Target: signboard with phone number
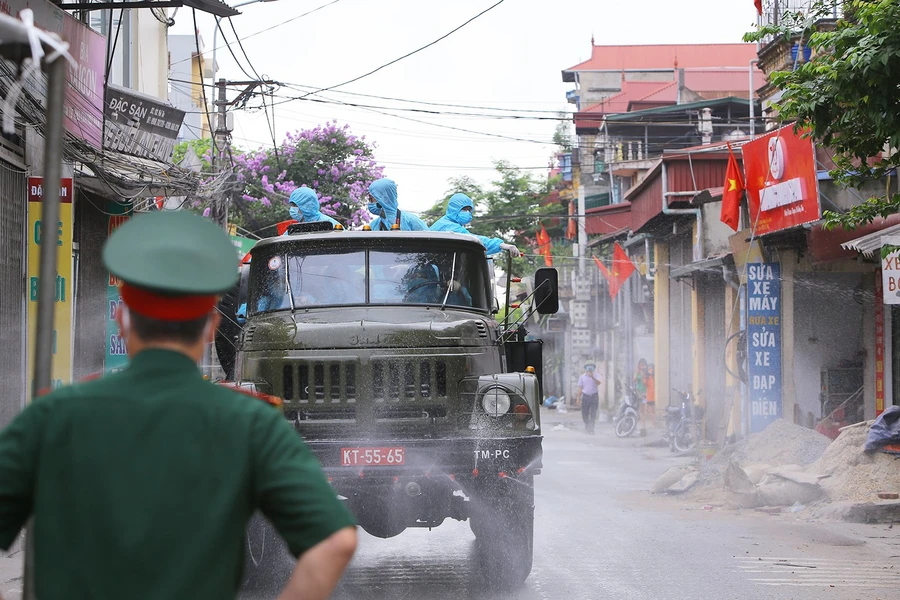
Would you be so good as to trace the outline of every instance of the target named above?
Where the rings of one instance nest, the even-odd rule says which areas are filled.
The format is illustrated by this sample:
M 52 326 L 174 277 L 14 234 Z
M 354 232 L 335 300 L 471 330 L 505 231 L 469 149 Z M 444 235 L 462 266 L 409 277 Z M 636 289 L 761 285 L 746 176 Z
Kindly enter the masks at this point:
M 776 263 L 747 263 L 748 285 L 747 320 L 750 432 L 755 433 L 763 430 L 771 423 L 782 417 L 782 385 L 780 301 L 781 297 L 781 284 L 780 265 Z

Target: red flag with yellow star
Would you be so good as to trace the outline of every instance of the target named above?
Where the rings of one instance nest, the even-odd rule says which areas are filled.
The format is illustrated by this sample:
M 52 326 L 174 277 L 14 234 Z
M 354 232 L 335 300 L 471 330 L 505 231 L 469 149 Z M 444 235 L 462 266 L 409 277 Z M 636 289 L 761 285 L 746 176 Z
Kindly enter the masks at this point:
M 737 161 L 729 145 L 729 156 L 723 193 L 720 220 L 736 232 L 738 230 L 740 217 L 740 203 L 742 194 L 745 186 L 742 177 Z
M 636 267 L 622 247 L 617 243 L 615 243 L 611 268 L 609 269 L 596 257 L 593 258 L 599 269 L 603 274 L 607 280 L 609 285 L 609 292 L 612 299 L 615 299 L 622 286 L 635 271 Z

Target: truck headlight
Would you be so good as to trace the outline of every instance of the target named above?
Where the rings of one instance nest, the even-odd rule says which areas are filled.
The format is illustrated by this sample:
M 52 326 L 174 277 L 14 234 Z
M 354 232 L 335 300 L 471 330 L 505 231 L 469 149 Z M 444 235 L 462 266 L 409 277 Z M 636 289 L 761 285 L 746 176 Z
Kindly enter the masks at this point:
M 489 415 L 493 417 L 498 417 L 505 414 L 509 411 L 511 404 L 511 400 L 509 395 L 503 388 L 497 387 L 491 387 L 483 395 L 481 401 L 483 410 Z

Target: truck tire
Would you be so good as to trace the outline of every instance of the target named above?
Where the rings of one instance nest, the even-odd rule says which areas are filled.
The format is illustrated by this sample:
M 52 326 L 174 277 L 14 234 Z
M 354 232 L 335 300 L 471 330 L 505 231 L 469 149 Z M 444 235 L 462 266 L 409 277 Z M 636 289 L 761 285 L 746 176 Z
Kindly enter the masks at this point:
M 473 507 L 469 525 L 476 537 L 476 552 L 486 585 L 496 591 L 516 589 L 522 585 L 532 571 L 534 543 L 534 493 L 532 475 L 507 481 L 508 489 L 505 495 L 496 494 L 497 489 L 483 490 L 472 499 Z
M 246 530 L 244 548 L 244 575 L 241 587 L 244 590 L 280 590 L 288 581 L 295 563 L 286 545 L 269 521 L 258 512 L 253 515 Z
M 241 329 L 236 320 L 238 289 L 239 284 L 223 296 L 217 308 L 221 316 L 220 323 L 215 335 L 215 348 L 218 359 L 228 381 L 233 381 L 235 375 L 236 355 L 237 344 Z

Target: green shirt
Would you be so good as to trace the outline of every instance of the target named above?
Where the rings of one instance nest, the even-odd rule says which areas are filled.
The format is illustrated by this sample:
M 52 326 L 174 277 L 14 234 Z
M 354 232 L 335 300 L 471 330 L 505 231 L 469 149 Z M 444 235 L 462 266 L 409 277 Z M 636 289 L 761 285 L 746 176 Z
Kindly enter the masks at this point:
M 220 599 L 234 597 L 241 581 L 247 521 L 256 508 L 264 512 L 296 556 L 355 521 L 328 483 L 318 461 L 278 410 L 262 400 L 205 381 L 191 358 L 173 351 L 147 350 L 137 355 L 125 370 L 93 381 L 66 387 L 34 401 L 0 435 L 0 547 L 8 548 L 30 515 L 34 514 L 36 595 L 42 600 L 68 599 Z

